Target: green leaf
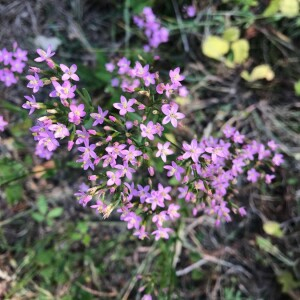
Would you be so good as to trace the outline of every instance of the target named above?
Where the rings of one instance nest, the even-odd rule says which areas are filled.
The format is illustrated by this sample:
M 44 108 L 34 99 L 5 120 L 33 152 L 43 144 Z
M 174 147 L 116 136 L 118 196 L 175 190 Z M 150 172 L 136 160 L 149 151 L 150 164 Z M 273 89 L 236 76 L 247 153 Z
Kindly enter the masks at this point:
M 20 201 L 22 197 L 23 192 L 23 188 L 22 185 L 16 184 L 12 185 L 10 185 L 6 187 L 5 191 L 5 195 L 8 202 L 8 203 L 12 205 Z
M 48 213 L 48 217 L 51 218 L 56 218 L 62 215 L 63 211 L 63 208 L 59 207 L 53 209 Z
M 34 220 L 38 222 L 40 222 L 44 221 L 45 217 L 45 216 L 39 213 L 35 212 L 34 211 L 31 215 Z
M 300 96 L 300 80 L 298 80 L 298 81 L 294 83 L 294 87 L 295 93 L 296 96 Z
M 45 215 L 48 210 L 48 204 L 46 198 L 44 196 L 40 196 L 37 201 L 37 207 L 39 211 L 42 215 Z
M 290 272 L 286 271 L 277 276 L 277 280 L 282 286 L 282 292 L 287 293 L 299 287 L 300 287 L 300 282 L 295 280 L 293 276 Z
M 267 221 L 269 222 L 264 223 L 263 228 L 265 232 L 269 235 L 271 235 L 280 238 L 283 236 L 283 233 L 280 227 L 280 224 L 276 222 L 272 221 Z
M 275 246 L 273 245 L 269 239 L 264 238 L 260 236 L 257 236 L 256 239 L 256 243 L 259 247 L 261 249 L 266 252 L 271 253 L 269 254 L 275 255 L 279 253 L 279 249 Z
M 204 41 L 202 45 L 202 50 L 204 55 L 211 58 L 220 60 L 219 59 L 222 57 L 229 51 L 229 42 L 226 40 L 220 37 L 216 36 L 208 36 Z

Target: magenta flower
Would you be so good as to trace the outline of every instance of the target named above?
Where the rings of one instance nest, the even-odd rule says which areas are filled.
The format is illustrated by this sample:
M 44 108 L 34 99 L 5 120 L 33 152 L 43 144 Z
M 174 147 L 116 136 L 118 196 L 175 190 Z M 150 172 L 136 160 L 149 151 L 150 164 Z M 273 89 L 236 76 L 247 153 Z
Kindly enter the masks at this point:
M 169 155 L 173 154 L 174 152 L 173 150 L 169 149 L 170 143 L 171 142 L 167 142 L 163 144 L 159 143 L 157 144 L 158 152 L 156 153 L 156 157 L 161 157 L 164 162 L 166 162 L 166 156 Z
M 205 147 L 205 151 L 211 154 L 212 161 L 215 163 L 218 161 L 218 157 L 225 158 L 227 157 L 227 154 L 222 147 L 214 147 L 216 148 L 211 147 L 207 147 L 206 149 Z
M 61 99 L 73 99 L 75 96 L 76 85 L 72 86 L 70 81 L 64 81 L 64 83 L 60 86 L 59 91 L 59 95 Z
M 283 155 L 281 154 L 277 154 L 279 153 L 275 154 L 273 158 L 272 159 L 273 164 L 277 166 L 279 166 L 284 162 L 283 157 Z
M 111 155 L 115 158 L 119 157 L 118 156 L 122 157 L 123 156 L 122 151 L 122 150 L 127 147 L 126 146 L 125 144 L 119 144 L 117 141 L 113 146 L 109 146 L 105 148 L 106 152 Z
M 183 114 L 178 112 L 178 109 L 179 107 L 177 103 L 174 103 L 170 104 L 166 104 L 162 105 L 162 112 L 167 116 L 163 118 L 162 124 L 166 124 L 170 122 L 174 126 L 172 127 L 177 127 L 178 121 L 176 121 L 182 119 L 186 116 Z
M 61 69 L 64 73 L 62 77 L 62 80 L 65 81 L 71 79 L 73 79 L 75 81 L 79 81 L 79 78 L 77 74 L 74 73 L 77 71 L 77 67 L 74 63 L 69 69 L 66 65 L 62 64 L 60 64 L 60 67 Z
M 183 148 L 185 152 L 182 157 L 184 158 L 182 159 L 186 159 L 191 158 L 196 164 L 198 161 L 199 157 L 204 151 L 200 148 L 196 139 L 193 139 L 190 145 L 185 142 L 183 144 Z
M 178 66 L 176 69 L 172 70 L 170 70 L 169 74 L 171 81 L 175 86 L 176 87 L 182 86 L 181 85 L 180 81 L 181 81 L 185 79 L 186 78 L 182 75 L 180 75 L 180 69 Z
M 111 171 L 107 171 L 106 174 L 109 178 L 108 182 L 107 180 L 107 185 L 110 186 L 115 185 L 119 186 L 121 183 L 120 174 L 117 172 L 115 173 Z
M 2 131 L 3 133 L 5 126 L 7 126 L 8 122 L 7 122 L 4 120 L 2 115 L 0 115 L 0 131 Z
M 145 226 L 141 226 L 140 229 L 136 230 L 133 234 L 133 235 L 138 237 L 139 239 L 143 240 L 144 238 L 148 238 L 148 234 L 145 229 Z M 146 298 L 144 299 L 146 300 Z
M 34 93 L 38 92 L 39 88 L 44 86 L 42 85 L 44 85 L 42 79 L 41 81 L 37 73 L 35 73 L 33 77 L 33 75 L 27 75 L 26 77 L 29 81 L 29 83 L 27 85 L 28 88 L 32 88 L 33 89 L 33 93 Z
M 266 174 L 265 177 L 265 181 L 267 184 L 271 184 L 272 181 L 275 177 L 275 175 L 271 174 Z
M 168 220 L 169 218 L 167 214 L 167 211 L 163 211 L 158 214 L 155 214 L 152 218 L 152 222 L 156 224 L 158 228 L 159 227 L 162 227 L 164 222 Z
M 142 218 L 134 213 L 132 212 L 128 213 L 124 218 L 124 221 L 128 223 L 127 226 L 128 229 L 133 229 L 131 228 L 139 229 L 141 221 L 142 221 Z
M 185 169 L 179 166 L 173 161 L 172 160 L 171 165 L 168 165 L 164 166 L 164 169 L 168 170 L 167 176 L 170 177 L 175 176 L 175 177 L 179 182 L 181 179 L 181 173 L 182 175 L 185 171 Z
M 161 207 L 165 207 L 164 200 L 162 196 L 161 196 L 159 192 L 153 190 L 150 197 L 146 198 L 146 202 L 151 204 L 151 208 L 153 212 L 155 210 L 157 206 Z
M 136 99 L 129 99 L 128 102 L 124 96 L 121 96 L 120 98 L 121 102 L 119 103 L 114 103 L 113 106 L 121 111 L 118 113 L 122 116 L 126 115 L 127 112 L 132 112 L 136 111 L 132 108 L 133 103 L 134 105 L 136 101 Z
M 120 177 L 126 176 L 129 180 L 132 180 L 132 173 L 136 172 L 134 171 L 136 170 L 128 166 L 128 162 L 125 161 L 123 164 L 124 165 L 116 165 L 114 168 L 121 170 L 119 171 Z
M 248 170 L 247 175 L 247 180 L 253 183 L 257 182 L 258 178 L 259 180 L 260 174 L 261 173 L 257 172 L 253 167 L 252 169 Z
M 161 83 L 156 86 L 156 90 L 158 94 L 163 94 L 165 89 L 165 87 L 164 83 Z
M 39 109 L 40 107 L 40 105 L 36 103 L 36 100 L 34 96 L 32 94 L 32 97 L 28 96 L 24 96 L 27 100 L 22 106 L 22 108 L 31 110 L 29 111 L 29 115 L 30 115 L 36 110 L 34 109 Z
M 147 65 L 144 67 L 142 66 L 140 62 L 136 62 L 135 65 L 134 69 L 135 73 L 136 76 L 142 78 L 144 78 L 149 72 L 149 65 Z
M 143 124 L 140 124 L 141 133 L 142 137 L 146 137 L 150 140 L 154 140 L 154 134 L 156 134 L 156 129 L 152 121 L 148 122 L 147 126 Z
M 173 232 L 173 230 L 169 228 L 159 227 L 158 228 L 158 229 L 152 232 L 152 235 L 155 235 L 155 239 L 156 241 L 162 238 L 165 239 L 169 239 L 169 233 L 172 232 Z
M 149 194 L 150 186 L 148 185 L 144 187 L 140 185 L 137 185 L 137 191 L 136 189 L 134 195 L 140 198 L 140 202 L 143 204 L 147 198 L 151 196 L 151 194 Z
M 54 133 L 54 137 L 57 138 L 63 139 L 65 137 L 70 135 L 69 131 L 65 125 L 60 123 L 56 123 L 58 124 L 53 124 L 49 126 L 49 130 L 53 131 Z
M 97 146 L 94 144 L 90 144 L 92 145 L 86 145 L 83 147 L 78 147 L 78 150 L 81 152 L 83 152 L 82 156 L 84 160 L 89 160 L 91 158 L 97 159 L 98 157 L 94 150 Z
M 69 120 L 70 122 L 76 124 L 74 125 L 79 125 L 81 122 L 81 117 L 84 117 L 86 114 L 84 110 L 84 104 L 79 104 L 77 107 L 75 104 L 71 104 L 70 107 L 71 112 L 68 114 Z
M 95 119 L 94 124 L 93 122 L 92 126 L 97 126 L 95 125 L 101 124 L 99 125 L 103 124 L 105 116 L 108 114 L 108 110 L 107 110 L 103 112 L 102 108 L 99 105 L 98 108 L 98 113 L 92 113 L 90 114 L 93 119 Z
M 172 203 L 172 204 L 169 205 L 167 212 L 171 220 L 174 220 L 179 218 L 180 217 L 180 213 L 178 211 L 180 208 L 180 206 Z
M 111 73 L 111 71 L 112 73 L 115 68 L 115 65 L 114 64 L 110 62 L 111 63 L 106 63 L 105 65 L 105 69 L 109 72 Z
M 133 164 L 135 164 L 136 160 L 136 156 L 137 157 L 141 155 L 142 155 L 142 151 L 135 149 L 137 148 L 133 145 L 131 145 L 127 151 L 126 149 L 121 151 L 122 155 L 124 155 L 124 160 L 131 162 Z
M 42 62 L 48 59 L 54 55 L 55 53 L 56 52 L 51 52 L 52 50 L 50 45 L 49 45 L 46 52 L 45 51 L 41 49 L 37 49 L 37 53 L 38 53 L 40 57 L 34 59 L 34 61 L 38 62 Z

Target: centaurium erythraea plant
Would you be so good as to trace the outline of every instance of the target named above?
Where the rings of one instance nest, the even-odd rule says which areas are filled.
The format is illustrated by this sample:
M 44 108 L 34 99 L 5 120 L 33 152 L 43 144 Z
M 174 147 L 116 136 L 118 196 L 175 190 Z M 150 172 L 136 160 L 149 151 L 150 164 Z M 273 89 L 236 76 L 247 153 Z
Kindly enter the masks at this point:
M 153 72 L 150 65 L 143 65 L 139 60 L 133 64 L 125 57 L 106 65 L 106 71 L 116 73 L 116 77 L 122 82 L 121 87 L 123 93 L 119 99 L 115 99 L 114 105 L 106 110 L 93 102 L 86 90 L 79 90 L 77 86 L 80 79 L 76 72 L 76 65 L 69 66 L 56 64 L 52 58 L 54 54 L 50 48 L 46 51 L 39 49 L 38 63 L 47 63 L 49 70 L 33 67 L 33 76 L 36 80 L 29 87 L 35 91 L 49 87 L 50 99 L 42 103 L 35 99 L 39 96 L 25 96 L 26 101 L 23 107 L 32 113 L 36 110 L 42 110 L 44 116 L 37 119 L 37 123 L 31 128 L 34 138 L 37 142 L 36 153 L 42 158 L 49 159 L 57 148 L 66 146 L 69 151 L 73 149 L 77 156 L 77 160 L 86 172 L 90 185 L 82 185 L 75 195 L 81 205 L 90 207 L 107 218 L 114 209 L 120 214 L 120 219 L 127 223 L 128 229 L 133 231 L 133 235 L 141 239 L 152 237 L 156 240 L 169 238 L 174 232 L 174 225 L 187 208 L 194 217 L 207 214 L 214 217 L 218 226 L 222 221 L 231 222 L 233 212 L 245 216 L 246 210 L 235 203 L 237 180 L 243 175 L 251 184 L 263 179 L 269 185 L 274 178 L 274 169 L 284 161 L 282 155 L 276 152 L 278 147 L 274 141 L 264 145 L 254 140 L 249 140 L 235 128 L 228 125 L 223 130 L 223 138 L 208 137 L 189 140 L 175 138 L 177 131 L 184 127 L 185 117 L 178 104 L 174 100 L 179 93 L 185 78 L 178 66 L 169 71 L 169 77 L 163 82 L 157 72 Z M 169 140 L 170 133 L 173 133 L 175 140 Z M 45 76 L 52 72 L 52 76 Z

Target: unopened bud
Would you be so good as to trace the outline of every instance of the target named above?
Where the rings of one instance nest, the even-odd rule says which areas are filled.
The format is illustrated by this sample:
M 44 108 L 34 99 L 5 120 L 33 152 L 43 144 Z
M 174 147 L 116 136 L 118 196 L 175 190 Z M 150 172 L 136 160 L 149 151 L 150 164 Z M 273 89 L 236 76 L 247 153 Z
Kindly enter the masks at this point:
M 97 175 L 91 175 L 87 178 L 91 181 L 96 181 L 97 177 Z
M 115 120 L 117 119 L 113 116 L 109 116 L 109 119 L 113 122 L 117 121 Z
M 138 107 L 139 110 L 144 110 L 145 109 L 145 105 L 143 104 L 139 104 Z
M 73 141 L 69 141 L 68 144 L 68 148 L 67 146 L 68 151 L 71 151 L 72 147 L 73 149 L 74 142 Z
M 154 176 L 155 172 L 154 168 L 151 166 L 148 168 L 148 171 L 150 176 Z
M 145 160 L 149 160 L 149 157 L 147 153 L 145 153 L 144 152 L 143 157 Z
M 139 122 L 138 120 L 134 120 L 133 124 L 134 126 L 138 126 Z
M 89 128 L 88 133 L 92 135 L 96 135 L 97 133 L 95 130 L 91 129 L 90 130 Z
M 105 129 L 103 130 L 110 131 L 113 129 L 109 126 L 104 126 L 103 128 Z
M 112 136 L 108 136 L 106 139 L 106 142 L 110 142 L 112 140 Z
M 158 114 L 158 111 L 157 110 L 153 110 L 152 112 L 154 115 Z

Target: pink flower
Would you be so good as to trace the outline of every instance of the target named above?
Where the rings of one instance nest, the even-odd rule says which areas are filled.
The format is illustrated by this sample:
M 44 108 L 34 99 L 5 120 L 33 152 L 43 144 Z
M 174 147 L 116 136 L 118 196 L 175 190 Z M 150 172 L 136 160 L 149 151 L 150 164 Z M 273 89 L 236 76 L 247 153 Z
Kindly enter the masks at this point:
M 273 158 L 272 159 L 273 164 L 277 166 L 279 166 L 284 162 L 283 157 L 283 155 L 281 154 L 277 154 L 279 153 L 275 154 Z
M 261 173 L 259 173 L 253 168 L 251 169 L 247 172 L 247 180 L 253 183 L 257 182 L 258 178 L 259 180 L 260 174 Z
M 98 108 L 98 113 L 91 113 L 90 115 L 94 120 L 95 118 L 95 120 L 92 125 L 93 126 L 95 126 L 99 124 L 103 124 L 105 116 L 108 114 L 108 110 L 107 110 L 103 112 L 101 107 L 99 105 Z
M 115 173 L 111 171 L 107 171 L 106 174 L 109 178 L 108 182 L 107 180 L 107 185 L 110 186 L 115 185 L 119 186 L 121 184 L 120 175 L 118 172 Z
M 79 78 L 77 74 L 74 73 L 77 71 L 77 67 L 74 63 L 69 69 L 66 65 L 62 64 L 60 64 L 60 67 L 61 69 L 64 73 L 62 77 L 62 80 L 65 81 L 71 79 L 73 79 L 75 81 L 79 81 Z
M 77 107 L 75 104 L 71 104 L 70 107 L 71 112 L 68 114 L 69 120 L 70 122 L 76 124 L 74 125 L 79 125 L 81 122 L 81 117 L 84 117 L 86 114 L 84 110 L 84 104 L 79 104 Z
M 156 153 L 156 157 L 161 157 L 164 162 L 166 162 L 166 156 L 174 153 L 175 152 L 170 149 L 169 150 L 170 142 L 167 142 L 163 144 L 159 143 L 157 144 L 158 152 Z
M 161 83 L 156 86 L 156 90 L 158 94 L 163 94 L 165 89 L 165 87 L 164 83 Z
M 0 131 L 4 132 L 2 131 L 4 131 L 4 127 L 7 126 L 7 125 L 9 123 L 4 120 L 2 115 L 0 115 Z
M 270 175 L 271 174 L 266 174 L 265 177 L 265 182 L 268 184 L 270 184 L 275 177 L 276 176 L 272 174 Z
M 156 241 L 162 238 L 165 239 L 169 239 L 169 233 L 173 231 L 173 230 L 169 228 L 159 227 L 158 228 L 158 229 L 152 232 L 152 235 L 155 235 L 155 239 Z
M 115 68 L 115 65 L 114 64 L 110 62 L 111 63 L 106 63 L 105 65 L 105 69 L 109 72 L 111 73 L 111 71 L 112 73 Z
M 34 93 L 38 92 L 39 88 L 44 86 L 42 85 L 44 85 L 42 79 L 41 81 L 37 73 L 35 73 L 33 77 L 33 75 L 27 75 L 26 77 L 29 81 L 29 83 L 27 85 L 28 88 L 32 88 L 33 89 L 33 93 Z
M 53 124 L 49 126 L 49 129 L 54 132 L 54 137 L 57 138 L 63 139 L 65 137 L 70 135 L 69 131 L 65 125 L 60 123 L 56 123 L 58 124 Z
M 171 81 L 176 87 L 181 86 L 180 80 L 181 81 L 185 79 L 186 78 L 182 75 L 180 75 L 180 69 L 178 66 L 176 69 L 172 70 L 170 70 L 169 74 Z
M 183 148 L 185 152 L 182 157 L 184 158 L 182 159 L 187 159 L 191 157 L 194 162 L 197 163 L 200 155 L 204 152 L 198 145 L 198 143 L 196 139 L 193 139 L 190 145 L 185 142 L 183 144 Z
M 56 52 L 51 52 L 52 50 L 51 51 L 51 46 L 49 45 L 46 52 L 45 51 L 41 49 L 37 49 L 37 53 L 41 56 L 35 59 L 34 60 L 34 61 L 39 62 L 45 61 L 46 60 L 53 56 L 55 53 Z
M 142 137 L 146 137 L 150 140 L 154 140 L 154 134 L 156 134 L 156 130 L 152 121 L 148 122 L 147 126 L 143 125 L 145 124 L 140 124 L 141 133 Z
M 32 94 L 32 97 L 28 96 L 24 96 L 27 100 L 22 106 L 22 108 L 31 110 L 29 111 L 29 115 L 30 115 L 36 110 L 34 109 L 39 109 L 40 107 L 40 105 L 36 103 L 36 100 L 34 96 Z
M 178 213 L 178 211 L 180 208 L 180 206 L 172 203 L 172 204 L 169 205 L 167 212 L 171 220 L 174 220 L 180 217 L 180 213 Z
M 144 238 L 148 238 L 148 234 L 145 230 L 145 226 L 141 226 L 140 229 L 136 230 L 133 234 L 133 235 L 138 237 L 139 239 L 143 240 Z M 153 298 L 149 298 L 149 300 L 151 299 Z M 146 300 L 146 299 L 147 298 L 143 299 Z
M 164 169 L 169 170 L 167 174 L 168 177 L 175 176 L 175 177 L 179 182 L 181 179 L 181 174 L 183 174 L 185 170 L 185 169 L 179 166 L 173 161 L 172 160 L 171 165 L 168 165 L 164 166 Z
M 131 107 L 136 103 L 136 99 L 129 99 L 128 102 L 124 96 L 122 96 L 120 97 L 121 103 L 114 103 L 113 106 L 121 111 L 118 113 L 122 116 L 126 115 L 127 112 L 132 112 L 136 111 Z
M 163 118 L 162 124 L 166 124 L 170 122 L 175 127 L 177 127 L 178 121 L 176 121 L 182 119 L 186 116 L 183 114 L 178 112 L 178 109 L 179 107 L 177 103 L 172 103 L 171 105 L 169 104 L 164 104 L 161 109 L 162 109 L 162 112 L 167 116 Z

